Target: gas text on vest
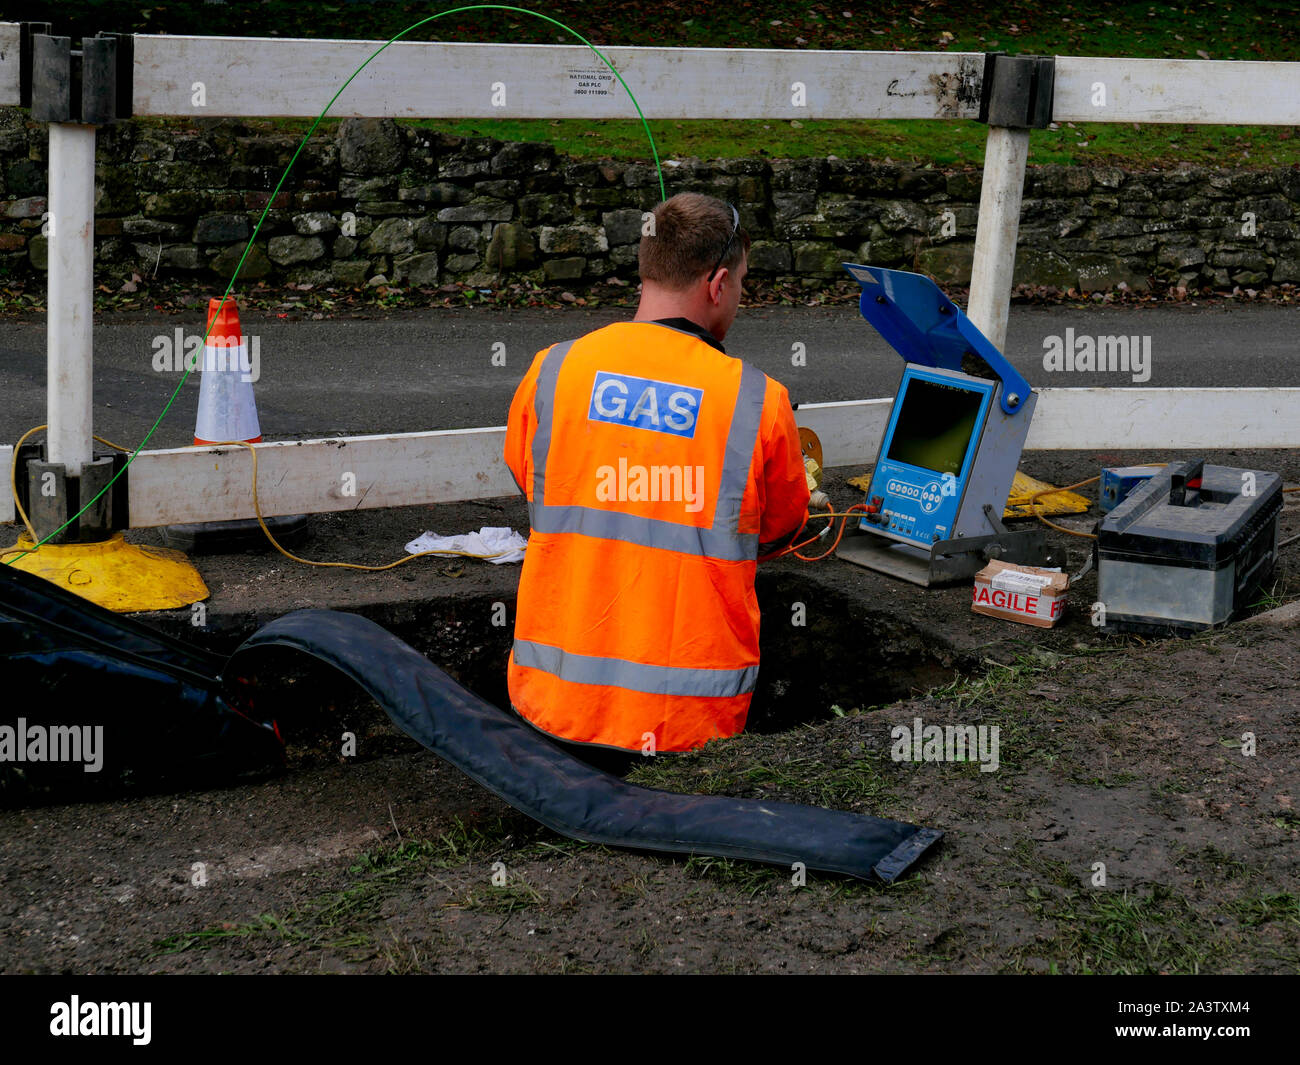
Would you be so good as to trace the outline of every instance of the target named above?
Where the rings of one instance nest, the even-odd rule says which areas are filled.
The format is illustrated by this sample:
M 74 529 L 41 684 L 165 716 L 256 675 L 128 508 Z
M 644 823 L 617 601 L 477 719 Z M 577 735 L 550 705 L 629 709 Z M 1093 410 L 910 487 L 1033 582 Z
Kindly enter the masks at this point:
M 588 415 L 588 419 L 656 431 L 690 439 L 694 439 L 703 390 L 665 382 L 598 370 L 595 376 Z

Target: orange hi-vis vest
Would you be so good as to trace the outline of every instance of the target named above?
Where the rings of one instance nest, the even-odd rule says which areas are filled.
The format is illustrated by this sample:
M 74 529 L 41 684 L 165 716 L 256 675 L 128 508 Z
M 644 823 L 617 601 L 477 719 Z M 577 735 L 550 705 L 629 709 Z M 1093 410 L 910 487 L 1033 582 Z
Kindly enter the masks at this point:
M 508 681 L 512 705 L 535 726 L 561 739 L 629 750 L 681 751 L 742 731 L 758 674 L 760 617 L 754 585 L 758 547 L 798 531 L 807 516 L 808 488 L 787 389 L 750 365 L 724 354 L 694 333 L 655 322 L 621 322 L 539 352 L 516 392 L 509 415 L 504 457 L 528 500 L 531 531 L 521 575 Z

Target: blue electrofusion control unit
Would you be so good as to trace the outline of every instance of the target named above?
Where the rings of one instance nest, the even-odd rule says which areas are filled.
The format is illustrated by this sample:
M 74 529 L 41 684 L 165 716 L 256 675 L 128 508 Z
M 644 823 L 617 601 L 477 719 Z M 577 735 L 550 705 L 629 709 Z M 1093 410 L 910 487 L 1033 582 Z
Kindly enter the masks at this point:
M 944 370 L 908 365 L 904 371 L 867 497 L 868 514 L 862 519 L 861 528 L 928 549 L 933 542 L 947 539 L 956 527 L 963 496 L 978 450 L 978 446 L 996 390 L 993 382 L 973 379 Z
M 903 358 L 905 364 L 866 495 L 866 513 L 858 525 L 865 535 L 845 540 L 837 553 L 842 558 L 926 585 L 971 577 L 992 558 L 1038 565 L 1048 558 L 1041 528 L 1010 532 L 1000 522 L 1020 458 L 1037 398 L 1024 378 L 943 292 L 924 275 L 853 264 L 843 264 L 861 285 L 860 312 Z

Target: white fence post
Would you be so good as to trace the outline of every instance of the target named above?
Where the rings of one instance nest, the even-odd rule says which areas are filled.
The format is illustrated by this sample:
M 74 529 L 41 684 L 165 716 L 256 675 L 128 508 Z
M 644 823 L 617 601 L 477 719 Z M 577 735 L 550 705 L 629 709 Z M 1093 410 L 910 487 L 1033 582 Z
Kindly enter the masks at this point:
M 1029 130 L 990 126 L 988 133 L 967 315 L 999 351 L 1004 351 L 1029 141 Z
M 95 126 L 76 123 L 50 123 L 49 128 L 48 309 L 47 349 L 48 369 L 48 462 L 65 465 L 68 476 L 79 477 L 83 466 L 92 460 L 92 409 L 93 363 L 92 347 L 95 148 Z
M 967 315 L 999 351 L 1004 350 L 1028 151 L 1030 128 L 1045 128 L 1051 123 L 1055 75 L 1054 60 L 1047 57 L 1025 56 L 1009 57 L 999 53 L 988 55 L 982 78 L 980 120 L 989 122 Z

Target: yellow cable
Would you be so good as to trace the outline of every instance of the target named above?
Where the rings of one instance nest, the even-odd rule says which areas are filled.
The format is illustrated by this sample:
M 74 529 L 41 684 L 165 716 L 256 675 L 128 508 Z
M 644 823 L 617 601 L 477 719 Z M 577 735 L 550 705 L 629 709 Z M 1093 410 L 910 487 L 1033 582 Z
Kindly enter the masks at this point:
M 243 441 L 223 441 L 208 446 L 240 446 L 249 450 L 252 456 L 252 490 L 254 506 L 258 522 L 267 538 L 279 553 L 292 560 L 309 566 L 327 568 L 345 568 L 368 572 L 375 572 L 388 570 L 412 560 L 430 555 L 444 556 L 448 555 L 484 559 L 499 557 L 507 552 L 488 554 L 477 554 L 460 551 L 426 551 L 408 555 L 391 563 L 380 565 L 367 565 L 342 562 L 324 562 L 308 560 L 293 554 L 280 545 L 267 526 L 261 511 L 258 490 L 258 453 L 253 444 Z
M 16 511 L 20 516 L 33 542 L 33 546 L 29 551 L 35 551 L 39 539 L 20 501 L 16 483 L 16 471 L 20 448 L 27 439 L 37 432 L 48 429 L 48 424 L 42 424 L 31 429 L 22 435 L 14 446 L 10 468 L 10 487 Z M 93 439 L 119 451 L 129 453 L 131 449 L 120 446 L 99 436 L 95 435 Z M 13 553 L 19 549 L 15 546 L 0 553 L 5 554 Z
M 1032 509 L 1036 518 L 1045 525 L 1072 536 L 1096 540 L 1096 535 L 1069 529 L 1050 520 L 1042 513 L 1040 500 L 1043 496 L 1059 492 L 1069 491 L 1095 483 L 1100 480 L 1100 475 L 1063 487 L 1051 487 L 1034 493 L 1028 497 L 1027 505 Z

